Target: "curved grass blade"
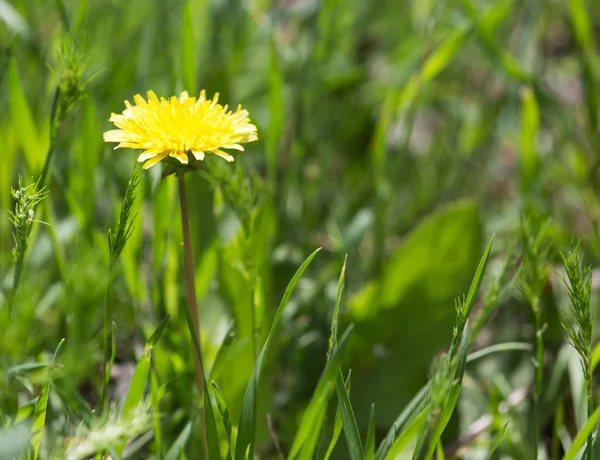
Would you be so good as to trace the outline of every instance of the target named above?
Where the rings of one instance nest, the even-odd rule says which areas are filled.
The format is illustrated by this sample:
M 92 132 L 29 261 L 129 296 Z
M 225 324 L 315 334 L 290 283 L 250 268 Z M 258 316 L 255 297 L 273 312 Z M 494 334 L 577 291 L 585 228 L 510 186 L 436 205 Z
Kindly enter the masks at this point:
M 398 432 L 400 432 L 426 396 L 430 388 L 431 384 L 429 381 L 413 398 L 397 418 L 392 427 L 380 445 L 376 453 L 376 460 L 384 460 L 388 454 L 389 450 L 394 443 L 394 440 Z
M 366 460 L 374 460 L 375 456 L 375 405 L 374 402 L 371 406 L 369 421 L 368 429 L 365 442 L 365 447 L 364 451 Z
M 451 390 L 446 403 L 441 413 L 438 421 L 434 429 L 433 435 L 429 441 L 429 447 L 426 458 L 431 459 L 437 444 L 441 436 L 449 421 L 457 403 L 462 385 L 462 381 L 466 367 L 467 355 L 470 343 L 469 330 L 469 325 L 467 319 L 463 332 L 458 357 L 458 362 L 455 374 L 455 383 Z M 489 245 L 486 254 L 489 254 Z
M 420 432 L 427 419 L 427 414 L 428 408 L 425 408 L 418 414 L 406 428 L 400 434 L 394 442 L 393 445 L 388 448 L 385 459 L 388 460 L 393 460 Z
M 509 419 L 504 425 L 498 434 L 494 443 L 490 449 L 488 453 L 487 458 L 492 458 L 495 451 L 499 445 L 505 433 L 509 423 L 511 423 Z
M 47 405 L 51 380 L 49 380 L 42 388 L 39 396 L 34 408 L 33 415 L 33 422 L 30 429 L 30 433 L 32 449 L 29 453 L 28 458 L 33 460 L 37 459 L 39 452 L 42 437 L 46 419 Z M 65 341 L 64 337 L 57 346 L 51 360 L 50 367 L 54 364 L 57 356 Z
M 192 422 L 190 421 L 184 428 L 179 435 L 172 446 L 169 449 L 165 457 L 165 460 L 178 460 L 186 445 L 190 437 L 192 430 Z
M 483 276 L 489 257 L 490 252 L 495 238 L 495 234 L 493 234 L 480 261 L 468 292 L 466 300 L 464 304 L 465 317 L 468 318 L 472 308 L 474 304 L 475 299 L 479 290 Z
M 342 421 L 339 409 L 339 407 L 336 412 L 333 430 L 331 439 L 323 460 L 329 460 L 330 457 L 336 445 L 342 430 Z
M 221 391 L 216 382 L 212 381 L 211 384 L 214 391 L 213 392 L 218 409 L 221 416 L 222 420 L 227 436 L 228 444 L 231 449 L 232 437 L 232 426 L 231 419 L 225 400 Z
M 42 388 L 34 409 L 33 416 L 33 422 L 30 430 L 32 449 L 28 458 L 32 460 L 37 460 L 46 419 L 46 413 L 50 382 L 47 382 Z
M 254 454 L 254 445 L 256 426 L 256 393 L 264 358 L 268 352 L 281 316 L 299 280 L 304 272 L 321 248 L 318 248 L 307 258 L 297 271 L 288 285 L 285 291 L 271 326 L 269 333 L 257 360 L 250 380 L 245 393 L 238 428 L 238 433 L 236 441 L 235 460 L 245 460 L 248 454 L 252 459 Z
M 574 460 L 577 456 L 580 450 L 580 449 L 584 448 L 588 438 L 591 434 L 596 426 L 600 421 L 600 408 L 599 406 L 588 419 L 585 424 L 577 434 L 570 447 L 568 451 L 564 456 L 563 460 Z
M 492 354 L 500 352 L 511 351 L 531 351 L 533 347 L 530 343 L 522 342 L 508 342 L 506 343 L 496 344 L 481 349 L 469 354 L 467 357 L 467 364 L 477 360 L 485 357 Z
M 311 399 L 303 415 L 287 459 L 292 460 L 300 455 L 300 458 L 305 459 L 313 458 L 318 438 L 325 414 L 325 409 L 333 390 L 341 359 L 345 350 L 353 325 L 350 325 L 343 334 L 339 342 L 332 355 L 327 363 Z
M 364 460 L 365 458 L 358 428 L 350 400 L 348 392 L 345 385 L 341 369 L 338 369 L 338 373 L 336 381 L 336 385 L 338 400 L 338 405 L 342 419 L 345 436 L 347 442 L 351 460 Z

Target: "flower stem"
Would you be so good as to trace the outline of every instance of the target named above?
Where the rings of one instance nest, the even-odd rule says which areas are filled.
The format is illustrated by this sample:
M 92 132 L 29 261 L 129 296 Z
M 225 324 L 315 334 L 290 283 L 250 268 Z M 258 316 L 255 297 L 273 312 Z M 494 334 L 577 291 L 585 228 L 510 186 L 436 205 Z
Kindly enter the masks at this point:
M 192 250 L 189 220 L 185 179 L 183 174 L 177 175 L 179 190 L 182 224 L 184 255 L 184 269 L 186 280 L 188 306 L 193 325 L 199 344 L 201 344 L 200 335 L 196 294 L 194 276 L 194 270 Z M 195 380 L 199 395 L 200 401 L 203 401 L 204 391 L 204 378 L 200 361 L 200 356 L 195 360 L 196 376 Z M 200 411 L 201 421 L 201 427 L 205 454 L 205 458 L 208 458 L 208 447 L 204 409 L 202 406 Z

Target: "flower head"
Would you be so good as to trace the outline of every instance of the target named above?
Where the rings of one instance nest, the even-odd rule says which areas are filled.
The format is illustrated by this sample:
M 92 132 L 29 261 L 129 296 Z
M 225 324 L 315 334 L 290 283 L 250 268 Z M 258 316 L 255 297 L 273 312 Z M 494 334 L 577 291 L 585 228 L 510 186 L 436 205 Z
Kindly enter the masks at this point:
M 229 161 L 235 159 L 221 149 L 245 150 L 240 144 L 257 140 L 256 126 L 250 123 L 249 114 L 239 106 L 235 112 L 228 110 L 228 106 L 218 104 L 218 92 L 212 100 L 207 100 L 204 89 L 198 99 L 190 97 L 185 90 L 179 97 L 158 98 L 152 90 L 147 92 L 148 101 L 139 95 L 134 96 L 135 106 L 125 101 L 126 109 L 120 114 L 113 113 L 109 120 L 121 129 L 111 130 L 104 133 L 104 141 L 120 143 L 114 148 L 130 148 L 144 150 L 138 157 L 138 162 L 145 162 L 142 168 L 146 169 L 168 157 L 174 158 L 182 164 L 187 165 L 191 154 L 195 160 L 202 161 L 206 154 L 215 154 Z

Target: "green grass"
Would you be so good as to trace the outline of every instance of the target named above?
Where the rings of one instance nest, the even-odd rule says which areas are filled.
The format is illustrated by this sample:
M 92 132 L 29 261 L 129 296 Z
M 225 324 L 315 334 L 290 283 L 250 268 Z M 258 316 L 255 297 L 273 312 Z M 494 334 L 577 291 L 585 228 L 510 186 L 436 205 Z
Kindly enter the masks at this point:
M 599 360 L 596 274 L 600 259 L 600 60 L 597 43 L 600 12 L 592 0 L 377 1 L 89 0 L 0 0 L 0 255 L 0 460 L 81 458 L 186 459 L 305 459 L 600 458 L 598 386 L 593 372 Z M 197 342 L 188 304 L 178 186 L 174 177 L 161 178 L 162 164 L 143 172 L 135 167 L 136 151 L 114 150 L 101 139 L 111 113 L 123 110 L 123 101 L 151 89 L 161 96 L 205 90 L 231 106 L 244 105 L 260 136 L 231 165 L 209 154 L 202 170 L 185 174 L 191 234 L 201 342 Z

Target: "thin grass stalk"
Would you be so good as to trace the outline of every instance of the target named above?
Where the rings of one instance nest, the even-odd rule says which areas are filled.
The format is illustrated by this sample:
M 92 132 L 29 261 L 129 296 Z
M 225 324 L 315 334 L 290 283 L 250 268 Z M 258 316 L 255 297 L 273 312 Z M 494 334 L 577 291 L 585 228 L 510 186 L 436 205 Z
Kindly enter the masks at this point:
M 535 376 L 534 399 L 533 430 L 532 437 L 533 459 L 537 460 L 538 456 L 539 435 L 540 425 L 540 408 L 543 373 L 543 354 L 544 350 L 543 345 L 543 328 L 541 322 L 541 314 L 539 310 L 539 298 L 535 297 L 534 301 L 536 304 L 533 309 L 535 316 L 536 338 L 536 369 Z
M 100 405 L 102 412 L 108 413 L 108 408 L 107 404 L 108 400 L 108 385 L 110 378 L 108 366 L 109 368 L 109 332 L 110 312 L 109 308 L 110 294 L 110 289 L 112 280 L 113 264 L 112 260 L 110 261 L 108 272 L 108 280 L 105 295 L 105 299 L 103 307 L 103 379 L 101 401 L 101 405 Z
M 589 377 L 587 383 L 587 399 L 588 417 L 592 416 L 593 410 L 593 400 L 592 385 L 592 381 L 591 356 L 588 360 L 588 375 Z M 587 459 L 592 460 L 593 456 L 593 430 L 589 437 L 588 437 L 586 450 L 587 452 Z
M 190 229 L 188 210 L 187 197 L 184 174 L 177 175 L 179 192 L 181 212 L 184 253 L 184 269 L 186 280 L 187 295 L 188 301 L 187 303 L 195 332 L 198 339 L 198 343 L 201 347 L 201 339 L 199 325 L 196 292 L 195 287 L 193 258 Z M 194 359 L 196 370 L 195 380 L 199 395 L 200 401 L 203 401 L 204 390 L 204 378 L 199 358 Z M 206 427 L 204 408 L 202 406 L 200 410 L 202 436 L 204 448 L 205 458 L 208 458 L 208 441 Z M 202 355 L 202 351 L 200 347 L 200 352 Z

